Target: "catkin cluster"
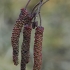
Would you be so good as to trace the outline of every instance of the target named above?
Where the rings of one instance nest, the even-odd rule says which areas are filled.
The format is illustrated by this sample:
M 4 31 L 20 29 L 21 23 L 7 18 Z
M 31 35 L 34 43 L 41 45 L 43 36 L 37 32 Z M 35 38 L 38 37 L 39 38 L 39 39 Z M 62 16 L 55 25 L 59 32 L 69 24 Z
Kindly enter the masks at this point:
M 19 61 L 18 63 L 19 48 L 19 43 L 20 33 L 22 29 L 22 27 L 24 27 L 23 30 L 23 41 L 21 47 L 21 63 L 20 67 L 21 65 L 20 70 L 26 70 L 26 65 L 29 61 L 30 53 L 30 47 L 31 33 L 32 29 L 35 29 L 35 35 L 34 39 L 35 37 L 34 44 L 34 50 L 33 48 L 34 54 L 33 53 L 34 57 L 34 61 L 33 70 L 41 70 L 42 60 L 42 47 L 43 35 L 44 27 L 41 26 L 41 21 L 40 10 L 39 9 L 41 5 L 42 6 L 42 4 L 43 4 L 46 2 L 42 3 L 42 2 L 44 0 L 40 0 L 42 1 L 40 3 L 39 3 L 34 7 L 31 13 L 30 13 L 25 9 L 27 8 L 23 8 L 22 7 L 21 12 L 18 19 L 16 20 L 16 24 L 14 25 L 12 33 L 11 42 L 13 50 L 13 59 L 14 65 L 18 65 Z M 40 26 L 38 26 L 38 21 L 37 23 L 36 18 L 39 13 L 40 21 Z M 29 0 L 26 6 L 27 6 L 30 0 Z M 40 6 L 38 8 L 38 5 L 40 4 Z
M 14 65 L 18 65 L 18 61 L 19 49 L 19 39 L 21 30 L 24 24 L 23 33 L 23 40 L 21 48 L 21 70 L 26 70 L 26 65 L 29 61 L 29 55 L 30 57 L 29 53 L 30 49 L 30 44 L 31 36 L 32 26 L 34 26 L 33 29 L 35 29 L 35 34 L 34 49 L 34 63 L 33 70 L 41 70 L 42 60 L 42 42 L 43 32 L 44 28 L 41 26 L 37 26 L 37 23 L 36 25 L 34 21 L 34 25 L 32 25 L 31 18 L 33 18 L 28 15 L 27 17 L 27 12 L 26 12 L 23 10 L 22 9 L 20 16 L 19 17 L 21 18 L 17 19 L 15 26 L 14 24 L 14 26 L 11 39 L 13 50 L 13 59 Z
M 21 70 L 26 70 L 26 65 L 29 61 L 29 58 L 30 54 L 29 56 L 30 46 L 31 34 L 32 28 L 32 26 L 34 30 L 35 29 L 35 34 L 34 49 L 34 63 L 33 70 L 41 70 L 42 58 L 42 42 L 43 32 L 44 28 L 41 26 L 37 26 L 37 24 L 36 23 L 31 21 L 32 20 L 32 16 L 31 18 L 30 15 L 23 9 L 22 8 L 21 13 L 18 19 L 17 20 L 15 25 L 14 26 L 11 39 L 13 50 L 13 59 L 14 65 L 18 65 L 18 61 L 19 49 L 19 39 L 21 30 L 24 24 L 23 33 L 23 40 L 21 48 Z M 33 25 L 31 24 L 34 23 Z M 34 28 L 36 27 L 36 29 Z
M 21 9 L 21 12 L 18 19 L 16 20 L 16 24 L 14 26 L 12 33 L 11 41 L 13 49 L 13 61 L 16 66 L 18 63 L 18 59 L 19 47 L 19 41 L 20 33 L 24 24 L 25 26 L 27 22 L 28 23 L 28 19 L 30 23 L 31 18 L 28 13 L 25 9 Z M 26 17 L 27 19 L 27 20 L 25 19 Z

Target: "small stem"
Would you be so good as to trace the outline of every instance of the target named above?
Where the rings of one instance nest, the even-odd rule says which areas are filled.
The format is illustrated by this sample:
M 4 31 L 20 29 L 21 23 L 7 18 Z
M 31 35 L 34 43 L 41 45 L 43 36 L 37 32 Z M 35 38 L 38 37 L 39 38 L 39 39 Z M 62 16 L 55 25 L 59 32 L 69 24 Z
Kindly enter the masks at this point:
M 46 0 L 46 1 L 42 3 L 39 11 L 40 11 L 42 6 L 47 2 L 50 0 Z
M 40 2 L 36 4 L 32 10 L 31 13 L 32 14 L 35 9 L 40 3 Z M 43 0 L 40 1 L 42 2 Z M 37 9 L 36 8 L 36 10 L 37 10 Z
M 41 5 L 43 0 L 40 0 L 40 4 L 38 8 L 37 14 L 39 15 L 40 21 L 40 27 L 41 25 L 41 17 L 40 13 Z
M 40 2 L 33 8 L 32 12 L 32 14 L 35 9 L 40 3 Z M 40 5 L 42 6 L 48 1 L 50 0 L 47 0 Z M 38 7 L 36 10 L 37 12 Z M 44 0 L 40 1 L 42 2 Z M 41 8 L 40 7 L 40 9 L 41 9 Z
M 28 5 L 31 0 L 29 0 L 26 5 L 25 8 L 26 9 Z
M 37 3 L 32 10 L 31 13 L 32 14 L 35 9 L 40 3 Z
M 39 0 L 41 1 L 35 5 L 31 12 L 32 15 L 34 11 L 35 13 L 36 11 L 36 15 L 34 19 L 35 20 L 37 16 L 38 15 L 39 15 L 40 21 L 40 27 L 42 23 L 41 18 L 41 16 L 40 11 L 42 6 L 48 1 L 50 0 L 46 0 L 44 3 L 43 0 Z M 42 4 L 42 2 L 43 2 L 43 3 Z M 37 6 L 38 6 L 38 7 L 37 8 Z
M 41 6 L 45 4 L 45 3 L 49 1 L 50 0 L 45 0 L 47 1 L 43 2 Z
M 39 16 L 40 20 L 40 26 L 42 26 L 42 23 L 40 11 L 42 6 L 48 1 L 50 0 L 46 0 L 46 1 L 42 3 L 43 0 L 40 0 L 40 6 L 38 8 L 38 12 L 37 12 Z
M 40 12 L 39 12 L 40 24 L 41 27 L 42 25 L 41 16 Z

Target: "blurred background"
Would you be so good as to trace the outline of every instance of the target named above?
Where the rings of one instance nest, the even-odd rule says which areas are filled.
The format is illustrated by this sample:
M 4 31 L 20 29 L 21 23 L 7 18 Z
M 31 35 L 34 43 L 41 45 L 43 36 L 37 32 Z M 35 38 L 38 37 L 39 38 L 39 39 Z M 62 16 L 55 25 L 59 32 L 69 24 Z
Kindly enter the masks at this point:
M 44 5 L 43 6 L 41 10 L 42 22 L 42 24 L 44 28 L 43 43 L 43 49 L 42 54 L 43 52 L 42 70 L 70 70 L 70 0 L 50 0 Z M 26 4 L 28 0 L 0 0 L 0 70 L 20 70 L 20 64 L 17 66 L 14 65 L 12 61 L 12 51 L 11 40 L 12 30 L 16 20 L 18 17 L 20 13 L 20 9 L 24 7 L 25 7 Z M 28 65 L 27 66 L 27 70 L 32 70 L 33 68 L 33 49 L 34 33 L 35 33 L 33 29 L 32 34 L 31 42 L 30 55 L 30 61 Z M 30 10 L 31 11 L 33 7 L 39 0 L 31 0 L 30 5 L 29 3 L 28 10 Z M 19 45 L 20 45 L 20 48 L 18 49 L 21 49 L 22 39 L 22 33 L 21 33 Z M 20 58 L 21 53 L 19 56 L 19 63 L 21 58 L 21 56 Z

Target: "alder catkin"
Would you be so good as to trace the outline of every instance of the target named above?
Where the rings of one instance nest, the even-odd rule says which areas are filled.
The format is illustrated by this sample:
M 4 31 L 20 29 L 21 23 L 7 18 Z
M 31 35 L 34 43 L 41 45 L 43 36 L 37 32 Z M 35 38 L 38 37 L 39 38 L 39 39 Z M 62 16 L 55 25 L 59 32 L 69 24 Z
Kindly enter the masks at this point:
M 26 65 L 29 61 L 29 58 L 30 54 L 29 56 L 30 45 L 31 33 L 32 27 L 28 25 L 25 25 L 23 31 L 23 40 L 21 50 L 21 70 L 25 70 L 26 66 Z
M 42 43 L 43 37 L 42 39 L 43 35 L 44 28 L 40 26 L 38 26 L 35 31 L 35 35 L 34 48 L 34 63 L 33 70 L 41 70 L 42 60 Z
M 14 65 L 17 65 L 18 63 L 18 58 L 19 46 L 19 36 L 21 31 L 18 27 L 14 27 L 12 34 L 11 40 L 13 49 L 13 59 Z

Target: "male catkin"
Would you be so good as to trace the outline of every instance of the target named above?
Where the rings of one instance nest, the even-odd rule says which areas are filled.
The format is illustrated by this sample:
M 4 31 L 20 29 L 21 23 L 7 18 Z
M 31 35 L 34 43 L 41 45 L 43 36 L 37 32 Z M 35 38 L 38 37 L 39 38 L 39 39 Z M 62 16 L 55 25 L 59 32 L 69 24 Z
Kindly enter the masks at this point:
M 30 49 L 30 45 L 31 35 L 32 27 L 28 25 L 25 25 L 23 31 L 23 42 L 21 48 L 21 70 L 25 70 L 26 66 L 26 65 L 29 61 L 29 55 L 30 57 L 29 53 Z
M 42 43 L 43 37 L 42 39 L 43 35 L 44 28 L 40 26 L 38 26 L 35 31 L 35 35 L 34 48 L 34 63 L 33 70 L 41 70 L 42 60 Z

